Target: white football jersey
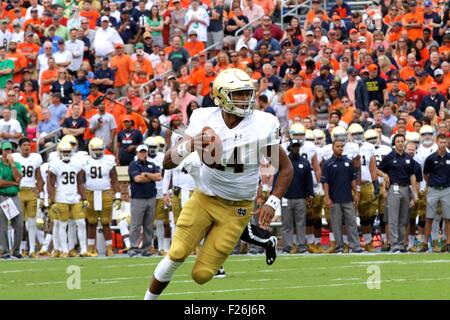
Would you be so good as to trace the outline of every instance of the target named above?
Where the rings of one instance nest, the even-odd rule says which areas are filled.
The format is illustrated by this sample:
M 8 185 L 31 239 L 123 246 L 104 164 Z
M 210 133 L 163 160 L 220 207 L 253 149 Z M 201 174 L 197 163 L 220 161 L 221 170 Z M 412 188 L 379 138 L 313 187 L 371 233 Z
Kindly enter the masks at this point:
M 244 200 L 250 200 L 255 198 L 258 185 L 259 166 L 263 155 L 263 148 L 270 146 L 278 146 L 280 142 L 279 129 L 279 122 L 276 117 L 268 113 L 256 110 L 250 115 L 246 117 L 233 129 L 227 127 L 222 116 L 222 110 L 217 107 L 195 109 L 191 117 L 190 124 L 185 133 L 192 137 L 200 133 L 204 127 L 211 127 L 219 136 L 223 146 L 223 150 L 220 167 L 214 169 L 202 164 L 200 170 L 200 178 L 205 185 L 199 188 L 206 193 L 209 189 L 213 194 L 226 199 L 235 201 Z
M 72 158 L 68 163 L 64 162 L 59 159 L 52 160 L 49 164 L 49 171 L 56 175 L 56 192 L 55 201 L 61 203 L 71 204 L 75 204 L 80 202 L 80 195 L 78 194 L 77 183 L 77 175 L 82 169 L 82 162 L 77 159 Z
M 386 145 L 376 145 L 375 147 L 374 145 L 375 151 L 375 157 L 377 169 L 379 167 L 382 161 L 385 156 L 392 152 L 392 148 Z M 382 183 L 384 181 L 383 177 L 378 177 L 379 183 Z
M 160 152 L 157 152 L 155 157 L 153 157 L 153 158 L 149 156 L 147 159 L 147 161 L 154 163 L 155 165 L 159 167 L 161 172 L 162 172 L 163 167 L 164 153 Z M 156 198 L 159 199 L 160 199 L 163 197 L 162 186 L 163 185 L 162 180 L 155 182 L 155 186 L 157 190 L 157 194 Z
M 83 164 L 82 168 L 85 173 L 86 181 L 86 189 L 93 191 L 101 191 L 108 190 L 112 188 L 110 176 L 111 171 L 115 166 L 115 157 L 112 155 L 104 155 L 101 159 L 96 159 L 89 157 L 86 160 Z
M 370 162 L 371 158 L 375 155 L 375 149 L 374 145 L 367 142 L 362 142 L 364 143 L 360 146 L 361 166 L 361 181 L 364 182 L 372 182 L 372 179 L 370 171 Z
M 192 165 L 198 166 L 198 171 L 201 165 L 199 157 L 197 152 L 194 152 L 183 160 L 176 168 L 169 170 L 165 170 L 163 180 L 163 194 L 167 194 L 170 185 L 170 181 L 172 181 L 172 185 L 179 187 L 186 190 L 193 190 L 195 187 L 195 183 L 193 178 L 185 167 L 189 163 L 190 167 L 194 166 Z M 194 162 L 191 160 L 196 154 L 198 161 Z
M 359 148 L 358 144 L 351 142 L 346 142 L 344 146 L 343 155 L 348 157 L 351 160 L 355 159 L 359 154 Z M 328 144 L 323 147 L 322 148 L 322 156 L 324 161 L 328 160 L 329 159 L 333 156 L 332 144 Z
M 12 156 L 15 162 L 20 163 L 22 168 L 22 178 L 20 182 L 20 187 L 24 187 L 35 188 L 36 186 L 36 174 L 35 176 L 36 169 L 40 167 L 43 161 L 41 155 L 37 153 L 30 153 L 29 157 L 24 157 L 19 153 L 13 153 Z
M 421 165 L 423 171 L 423 168 L 426 158 L 433 153 L 437 151 L 438 147 L 436 143 L 433 143 L 430 147 L 426 147 L 421 144 L 417 149 L 414 159 L 415 160 Z
M 45 204 L 46 205 L 48 204 L 48 195 L 47 182 L 48 170 L 49 166 L 49 162 L 45 162 L 40 166 L 39 170 L 44 183 L 43 187 L 44 197 L 44 201 L 47 201 Z

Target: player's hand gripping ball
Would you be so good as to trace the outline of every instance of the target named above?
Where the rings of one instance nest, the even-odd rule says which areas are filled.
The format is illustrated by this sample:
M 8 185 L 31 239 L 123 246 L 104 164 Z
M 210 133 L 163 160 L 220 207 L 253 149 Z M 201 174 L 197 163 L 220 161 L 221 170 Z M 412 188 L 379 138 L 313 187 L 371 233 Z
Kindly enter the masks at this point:
M 223 145 L 221 140 L 219 136 L 215 132 L 212 128 L 208 127 L 204 127 L 201 132 L 194 139 L 194 145 L 199 154 L 201 161 L 205 164 L 210 167 L 214 167 L 221 163 L 221 159 L 223 150 Z

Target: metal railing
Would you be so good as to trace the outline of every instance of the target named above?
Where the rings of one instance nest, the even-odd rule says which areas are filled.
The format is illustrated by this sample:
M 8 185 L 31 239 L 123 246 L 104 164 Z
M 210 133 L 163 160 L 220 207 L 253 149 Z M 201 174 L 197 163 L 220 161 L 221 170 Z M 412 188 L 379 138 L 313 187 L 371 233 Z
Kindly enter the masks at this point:
M 37 138 L 36 143 L 37 151 L 40 155 L 48 151 L 53 151 L 56 147 L 58 142 L 58 138 L 60 133 L 64 129 L 61 127 L 49 133 L 43 137 L 41 137 Z M 52 142 L 53 142 L 53 144 L 48 146 L 41 149 L 41 144 L 39 143 L 43 140 L 49 140 L 50 137 L 50 141 L 48 141 L 45 143 Z M 53 138 L 53 141 L 51 141 L 51 138 Z
M 282 6 L 281 9 L 281 20 L 280 22 L 283 27 L 284 19 L 287 16 L 294 16 L 298 17 L 298 15 L 297 14 L 293 15 L 293 13 L 297 13 L 297 11 L 301 8 L 307 7 L 311 7 L 312 1 L 313 0 L 306 0 L 306 1 L 300 4 L 294 6 L 284 7 Z M 286 8 L 290 8 L 287 12 L 283 12 L 283 9 Z

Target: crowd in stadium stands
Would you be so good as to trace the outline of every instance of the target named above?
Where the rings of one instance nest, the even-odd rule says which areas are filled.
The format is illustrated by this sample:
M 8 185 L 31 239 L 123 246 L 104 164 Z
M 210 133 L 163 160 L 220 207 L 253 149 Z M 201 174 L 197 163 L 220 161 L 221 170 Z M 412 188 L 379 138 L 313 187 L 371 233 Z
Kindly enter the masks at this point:
M 381 0 L 361 11 L 354 10 L 343 0 L 339 0 L 327 10 L 322 0 L 303 1 L 244 0 L 147 0 L 7 0 L 0 3 L 0 138 L 17 148 L 21 138 L 29 137 L 32 153 L 48 148 L 42 155 L 45 163 L 51 150 L 65 134 L 76 137 L 78 149 L 87 151 L 89 142 L 94 136 L 102 139 L 109 154 L 114 154 L 118 166 L 127 166 L 133 161 L 136 148 L 148 137 L 163 137 L 160 145 L 173 146 L 172 130 L 185 128 L 194 109 L 215 106 L 210 90 L 216 75 L 226 68 L 237 68 L 246 72 L 254 80 L 256 88 L 256 108 L 274 114 L 279 120 L 284 141 L 289 138 L 289 127 L 301 123 L 307 131 L 318 129 L 323 133 L 325 145 L 333 142 L 332 129 L 340 125 L 345 129 L 355 123 L 378 132 L 377 144 L 392 147 L 391 137 L 398 133 L 407 135 L 407 142 L 422 143 L 421 128 L 431 126 L 433 138 L 440 134 L 450 137 L 450 0 Z M 307 2 L 308 7 L 284 18 L 284 23 L 280 26 L 280 17 L 286 6 Z M 409 133 L 419 133 L 416 141 Z M 164 192 L 164 204 L 170 203 Z M 434 241 L 438 239 L 434 228 Z M 322 135 L 317 133 L 312 140 Z

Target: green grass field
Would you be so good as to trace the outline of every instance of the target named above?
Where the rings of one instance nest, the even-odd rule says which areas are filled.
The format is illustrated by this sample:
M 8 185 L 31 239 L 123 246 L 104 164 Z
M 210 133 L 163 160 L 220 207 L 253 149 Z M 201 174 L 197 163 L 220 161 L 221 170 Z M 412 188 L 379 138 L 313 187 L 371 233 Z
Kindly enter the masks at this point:
M 230 256 L 225 265 L 227 278 L 215 279 L 202 286 L 195 284 L 189 275 L 195 258 L 191 256 L 176 273 L 171 283 L 161 298 L 166 299 L 264 299 L 268 300 L 283 299 L 450 299 L 450 254 L 367 254 L 351 255 L 293 255 L 279 256 L 274 265 L 266 266 L 264 256 Z M 112 257 L 114 258 L 90 258 L 22 260 L 0 261 L 0 299 L 143 299 L 151 275 L 161 257 L 138 258 Z M 69 266 L 80 267 L 81 288 L 70 290 L 67 286 L 67 281 L 70 276 L 67 272 Z M 379 278 L 374 278 L 373 270 L 379 270 Z M 371 285 L 380 289 L 369 289 L 367 283 L 368 279 Z

